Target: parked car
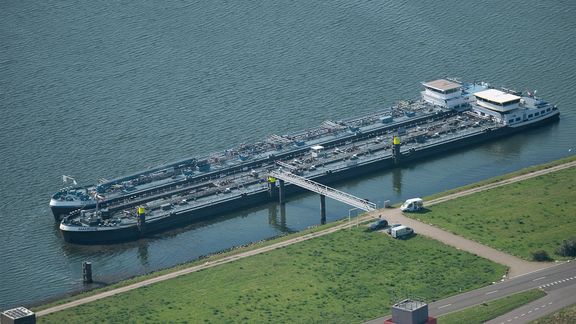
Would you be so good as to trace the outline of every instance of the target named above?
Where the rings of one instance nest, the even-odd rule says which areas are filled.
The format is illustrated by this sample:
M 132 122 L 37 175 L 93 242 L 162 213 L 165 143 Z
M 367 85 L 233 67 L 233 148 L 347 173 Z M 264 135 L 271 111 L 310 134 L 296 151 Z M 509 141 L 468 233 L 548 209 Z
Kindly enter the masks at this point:
M 380 229 L 385 228 L 388 226 L 388 222 L 384 219 L 379 219 L 369 225 L 368 229 L 371 231 L 375 231 Z

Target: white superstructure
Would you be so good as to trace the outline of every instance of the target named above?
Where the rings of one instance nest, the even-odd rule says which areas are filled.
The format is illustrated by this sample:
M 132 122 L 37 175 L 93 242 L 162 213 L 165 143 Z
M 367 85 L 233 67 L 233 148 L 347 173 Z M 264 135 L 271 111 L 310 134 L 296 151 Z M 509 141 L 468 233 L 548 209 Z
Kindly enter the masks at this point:
M 492 120 L 504 125 L 512 127 L 518 127 L 541 121 L 559 114 L 559 112 L 556 106 L 536 97 L 530 91 L 526 97 L 520 93 L 507 89 L 496 89 L 483 82 L 477 83 L 464 83 L 443 79 L 439 79 L 422 83 L 425 89 L 421 93 L 422 99 L 426 102 L 435 106 L 447 109 L 454 109 L 461 111 L 471 108 L 471 111 L 481 117 Z
M 492 119 L 502 124 L 512 127 L 518 127 L 542 120 L 560 113 L 555 106 L 545 101 L 530 94 L 529 96 L 519 96 L 518 93 L 512 93 L 496 89 L 490 89 L 474 93 L 474 97 L 476 98 L 476 102 L 472 104 L 472 111 L 482 117 Z
M 440 79 L 422 83 L 425 89 L 421 94 L 423 99 L 427 102 L 433 105 L 451 109 L 468 105 L 470 96 L 466 95 L 461 84 L 443 79 Z

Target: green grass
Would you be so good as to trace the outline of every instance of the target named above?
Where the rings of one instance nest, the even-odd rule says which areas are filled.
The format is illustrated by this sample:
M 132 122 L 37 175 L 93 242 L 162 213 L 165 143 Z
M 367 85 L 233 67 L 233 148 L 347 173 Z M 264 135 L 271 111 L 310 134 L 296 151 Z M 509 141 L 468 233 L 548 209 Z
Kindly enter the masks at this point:
M 172 272 L 208 261 L 213 261 L 228 255 L 234 254 L 260 247 L 265 246 L 294 237 L 303 235 L 309 233 L 319 231 L 339 224 L 339 222 L 335 222 L 302 231 L 278 238 L 256 243 L 247 247 L 242 247 L 207 257 L 203 259 L 185 263 L 177 266 L 148 274 L 139 276 L 124 280 L 114 284 L 101 288 L 88 291 L 69 297 L 60 299 L 46 304 L 33 307 L 34 312 L 44 309 L 57 305 L 66 303 L 74 300 L 117 288 Z M 523 169 L 516 172 L 493 178 L 477 183 L 444 192 L 431 196 L 426 197 L 425 200 L 429 200 L 482 185 L 513 177 L 514 176 L 552 167 L 564 163 L 576 160 L 576 156 L 570 157 L 544 164 Z
M 572 305 L 564 308 L 556 312 L 541 318 L 532 322 L 532 324 L 571 324 L 576 323 L 576 305 Z
M 304 235 L 317 232 L 339 225 L 343 222 L 347 222 L 347 219 L 342 221 L 334 222 L 324 225 L 314 226 L 299 232 L 281 236 L 271 239 L 257 242 L 244 246 L 237 247 L 232 249 L 207 256 L 193 261 L 180 264 L 172 267 L 123 280 L 107 286 L 79 293 L 69 297 L 63 298 L 44 304 L 32 307 L 30 308 L 35 312 L 55 306 L 63 304 L 86 297 L 132 284 L 190 267 L 202 264 L 209 261 L 215 261 L 228 256 L 263 247 Z
M 546 293 L 538 289 L 534 289 L 505 297 L 468 308 L 464 310 L 445 315 L 438 318 L 438 324 L 449 324 L 453 323 L 458 324 L 462 323 L 471 324 L 479 324 L 505 314 L 523 305 L 545 296 Z
M 140 281 L 174 271 L 197 264 L 203 263 L 209 260 L 211 261 L 216 260 L 228 255 L 233 254 L 263 246 L 269 245 L 292 237 L 318 231 L 339 224 L 337 223 L 333 223 L 314 228 L 298 233 L 290 234 L 290 235 L 263 242 L 259 242 L 249 246 L 240 248 L 210 256 L 206 258 L 187 263 L 171 268 L 149 274 L 128 279 L 106 287 L 86 292 L 47 304 L 33 308 L 36 311 L 67 302 L 104 291 L 110 290 L 118 287 L 125 286 Z M 430 199 L 446 195 L 458 191 L 460 191 L 481 185 L 494 182 L 520 174 L 524 174 L 574 160 L 576 160 L 576 157 L 571 157 L 556 161 L 543 165 L 524 169 L 514 173 L 486 180 L 482 182 L 459 188 L 426 198 Z
M 531 260 L 531 251 L 544 250 L 554 259 L 564 259 L 553 252 L 561 244 L 562 240 L 572 237 L 576 231 L 576 195 L 576 168 L 571 168 L 467 196 L 432 206 L 428 212 L 417 214 L 406 214 L 428 223 L 431 223 L 447 230 L 525 259 Z
M 192 322 L 197 323 L 210 322 L 243 323 L 266 322 L 325 322 L 348 323 L 360 322 L 389 313 L 391 304 L 407 296 L 417 296 L 427 301 L 437 300 L 462 291 L 477 288 L 500 279 L 506 267 L 444 245 L 436 241 L 417 236 L 409 240 L 394 240 L 380 232 L 368 233 L 359 228 L 335 233 L 280 249 L 166 281 L 39 318 L 39 323 L 82 322 Z
M 576 155 L 568 157 L 547 163 L 526 168 L 499 176 L 494 177 L 478 182 L 442 192 L 425 197 L 426 201 L 446 196 L 455 193 L 489 184 L 508 179 L 512 178 L 516 176 L 527 174 L 537 171 L 546 169 L 576 160 Z

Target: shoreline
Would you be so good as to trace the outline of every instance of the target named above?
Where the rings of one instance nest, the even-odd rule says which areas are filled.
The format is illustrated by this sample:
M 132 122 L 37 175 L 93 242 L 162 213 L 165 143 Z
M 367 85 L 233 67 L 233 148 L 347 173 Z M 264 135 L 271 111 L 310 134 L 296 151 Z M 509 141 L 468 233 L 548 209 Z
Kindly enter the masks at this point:
M 305 230 L 304 231 L 254 243 L 243 247 L 233 248 L 228 251 L 210 255 L 194 261 L 141 276 L 136 277 L 103 287 L 36 307 L 31 308 L 40 316 L 93 301 L 158 282 L 175 278 L 180 276 L 237 260 L 257 254 L 266 252 L 292 244 L 335 232 L 336 231 L 354 226 L 356 222 L 350 223 L 343 220 Z M 525 175 L 519 181 L 525 178 L 535 177 L 540 175 L 576 165 L 576 157 L 572 156 L 545 164 L 523 169 L 512 173 L 448 191 L 444 195 L 438 194 L 441 198 L 430 199 L 430 203 L 437 203 L 448 199 L 457 192 L 471 194 L 484 188 L 484 190 L 514 182 L 507 179 Z M 359 216 L 358 222 L 364 222 L 377 217 L 384 210 L 377 210 L 370 213 L 366 213 Z

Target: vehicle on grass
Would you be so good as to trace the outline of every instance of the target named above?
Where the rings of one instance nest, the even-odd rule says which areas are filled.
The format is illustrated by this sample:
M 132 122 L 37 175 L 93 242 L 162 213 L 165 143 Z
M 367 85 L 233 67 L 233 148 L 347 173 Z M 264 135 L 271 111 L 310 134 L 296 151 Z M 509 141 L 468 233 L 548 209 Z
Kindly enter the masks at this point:
M 401 226 L 403 225 L 400 224 L 392 224 L 391 226 L 386 229 L 386 233 L 389 234 L 391 234 L 391 230 L 394 228 Z
M 415 232 L 410 227 L 404 226 L 399 226 L 397 227 L 391 228 L 391 236 L 394 238 L 399 238 L 413 234 Z
M 413 198 L 405 201 L 400 207 L 401 211 L 412 212 L 414 212 L 419 211 L 423 209 L 423 200 L 420 198 Z
M 368 228 L 369 231 L 374 231 L 385 228 L 388 226 L 388 221 L 384 219 L 379 219 L 369 225 Z

